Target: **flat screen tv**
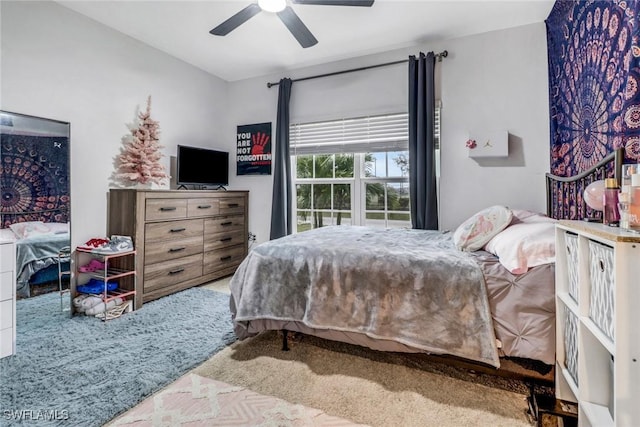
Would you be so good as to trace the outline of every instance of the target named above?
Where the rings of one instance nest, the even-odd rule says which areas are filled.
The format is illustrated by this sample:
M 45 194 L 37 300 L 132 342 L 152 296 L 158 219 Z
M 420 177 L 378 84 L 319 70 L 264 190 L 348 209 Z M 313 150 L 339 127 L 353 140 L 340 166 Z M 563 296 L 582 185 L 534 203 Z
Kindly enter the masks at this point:
M 228 185 L 229 157 L 229 152 L 179 145 L 178 144 L 176 161 L 177 165 L 177 171 L 176 183 L 179 185 L 191 185 L 205 187 L 213 186 L 219 187 Z

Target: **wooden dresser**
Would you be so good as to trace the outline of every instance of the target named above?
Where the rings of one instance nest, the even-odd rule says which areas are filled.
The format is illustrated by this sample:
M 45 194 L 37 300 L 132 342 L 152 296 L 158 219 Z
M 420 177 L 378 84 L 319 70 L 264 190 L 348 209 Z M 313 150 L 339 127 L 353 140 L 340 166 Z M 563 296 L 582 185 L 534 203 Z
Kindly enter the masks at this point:
M 182 290 L 233 274 L 240 263 L 248 253 L 248 191 L 215 191 L 111 189 L 109 193 L 108 220 L 108 235 L 125 235 L 133 237 L 137 253 L 135 269 L 137 273 L 136 288 L 136 308 L 149 301 Z

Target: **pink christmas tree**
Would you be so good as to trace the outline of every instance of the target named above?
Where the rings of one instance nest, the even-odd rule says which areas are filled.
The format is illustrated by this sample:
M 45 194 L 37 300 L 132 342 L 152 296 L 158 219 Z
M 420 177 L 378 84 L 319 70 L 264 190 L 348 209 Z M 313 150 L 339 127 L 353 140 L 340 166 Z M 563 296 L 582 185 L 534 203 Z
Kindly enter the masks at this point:
M 121 153 L 117 159 L 117 171 L 115 175 L 117 179 L 130 184 L 136 183 L 145 184 L 163 184 L 169 177 L 164 166 L 159 162 L 163 155 L 159 150 L 164 147 L 159 144 L 159 126 L 158 122 L 152 119 L 150 114 L 151 102 L 151 96 L 148 97 L 146 112 L 138 112 L 139 123 L 137 128 L 131 130 L 132 135 L 121 150 Z

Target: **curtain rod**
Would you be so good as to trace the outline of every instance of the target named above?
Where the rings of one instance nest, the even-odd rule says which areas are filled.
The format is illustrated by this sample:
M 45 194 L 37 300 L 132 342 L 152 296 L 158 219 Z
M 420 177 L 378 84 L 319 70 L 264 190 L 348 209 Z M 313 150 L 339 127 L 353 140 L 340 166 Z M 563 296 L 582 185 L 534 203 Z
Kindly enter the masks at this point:
M 296 82 L 301 81 L 319 78 L 360 71 L 381 67 L 386 66 L 398 64 L 408 62 L 408 59 L 385 63 L 346 70 L 312 76 L 295 79 L 292 80 L 292 82 Z M 435 54 L 435 58 L 441 63 L 442 59 L 448 57 L 448 51 L 445 50 L 437 54 Z M 268 82 L 267 85 L 268 88 L 279 85 L 279 82 Z

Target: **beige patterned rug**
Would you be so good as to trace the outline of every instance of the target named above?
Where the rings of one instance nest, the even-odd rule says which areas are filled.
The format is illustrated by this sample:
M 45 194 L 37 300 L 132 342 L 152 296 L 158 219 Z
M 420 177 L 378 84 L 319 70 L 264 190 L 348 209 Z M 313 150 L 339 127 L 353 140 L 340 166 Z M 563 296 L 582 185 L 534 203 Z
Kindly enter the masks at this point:
M 384 353 L 312 337 L 290 342 L 291 352 L 281 352 L 281 339 L 275 331 L 231 345 L 164 390 L 151 397 L 112 422 L 109 426 L 190 426 L 342 426 L 365 425 L 376 427 L 436 427 L 488 426 L 527 427 L 533 424 L 528 416 L 524 384 L 478 373 L 445 367 L 439 364 L 423 363 L 419 356 Z M 210 289 L 229 292 L 226 281 L 211 284 Z M 555 420 L 548 417 L 542 420 L 545 427 L 556 426 Z
M 330 416 L 317 409 L 309 408 L 302 405 L 289 403 L 283 400 L 259 394 L 238 386 L 234 386 L 191 373 L 178 380 L 162 391 L 148 398 L 127 413 L 110 423 L 109 427 L 124 426 L 130 427 L 169 426 L 208 427 L 219 426 L 252 426 L 305 427 L 309 426 L 326 427 L 348 427 L 360 425 L 337 417 Z

